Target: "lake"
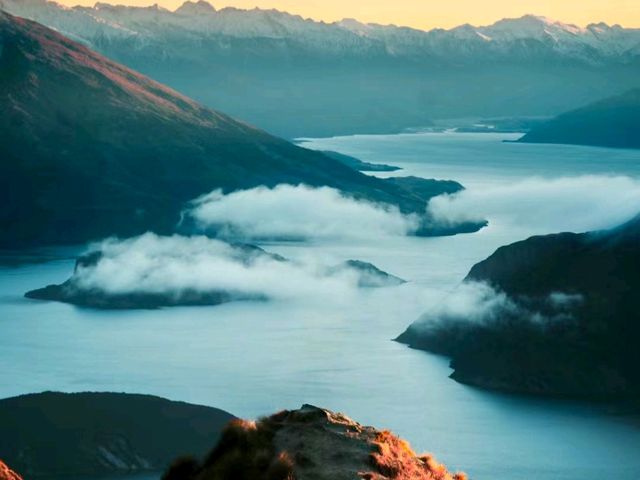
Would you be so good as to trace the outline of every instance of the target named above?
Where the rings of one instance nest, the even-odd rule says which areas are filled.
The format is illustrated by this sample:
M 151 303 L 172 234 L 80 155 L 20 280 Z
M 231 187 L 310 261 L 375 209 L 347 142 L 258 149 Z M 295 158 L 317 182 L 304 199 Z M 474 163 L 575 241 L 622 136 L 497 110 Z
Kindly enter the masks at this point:
M 67 279 L 73 269 L 74 257 L 83 247 L 47 250 L 57 258 L 49 262 L 0 268 L 0 397 L 47 390 L 137 392 L 219 407 L 243 417 L 254 417 L 309 403 L 341 411 L 364 423 L 390 429 L 409 440 L 416 450 L 432 452 L 453 470 L 465 470 L 473 480 L 581 480 L 585 478 L 640 478 L 640 422 L 603 405 L 521 397 L 484 391 L 450 381 L 448 359 L 409 349 L 392 341 L 417 317 L 458 285 L 473 264 L 483 259 L 501 245 L 532 235 L 566 229 L 605 228 L 639 210 L 640 152 L 582 147 L 503 143 L 518 135 L 426 133 L 420 134 L 363 136 L 302 140 L 305 147 L 351 154 L 365 161 L 395 164 L 404 169 L 392 174 L 454 179 L 468 187 L 469 203 L 453 207 L 483 212 L 491 226 L 476 234 L 442 238 L 393 237 L 356 241 L 346 239 L 301 243 L 270 243 L 262 247 L 290 258 L 322 258 L 336 262 L 348 259 L 365 260 L 410 282 L 398 287 L 327 296 L 326 291 L 303 298 L 261 303 L 242 302 L 215 307 L 173 308 L 151 311 L 106 312 L 23 299 L 25 291 Z

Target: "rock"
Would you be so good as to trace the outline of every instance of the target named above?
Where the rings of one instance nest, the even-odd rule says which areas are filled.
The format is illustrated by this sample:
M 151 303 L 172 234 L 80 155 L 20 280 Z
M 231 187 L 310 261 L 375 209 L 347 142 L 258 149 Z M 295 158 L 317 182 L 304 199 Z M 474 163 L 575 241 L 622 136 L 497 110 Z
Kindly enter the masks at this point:
M 463 474 L 452 474 L 430 455 L 416 455 L 407 442 L 388 431 L 362 425 L 342 414 L 304 404 L 299 410 L 284 411 L 257 421 L 236 420 L 231 422 L 223 432 L 221 440 L 201 464 L 191 459 L 180 459 L 163 475 L 163 480 L 238 480 L 242 479 L 261 480 L 359 480 L 462 480 L 467 477 Z

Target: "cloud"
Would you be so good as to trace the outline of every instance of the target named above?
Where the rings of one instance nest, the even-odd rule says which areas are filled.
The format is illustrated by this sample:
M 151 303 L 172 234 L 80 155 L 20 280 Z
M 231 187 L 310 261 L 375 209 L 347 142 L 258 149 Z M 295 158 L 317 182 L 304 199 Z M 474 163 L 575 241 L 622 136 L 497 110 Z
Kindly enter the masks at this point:
M 322 238 L 368 238 L 386 236 L 407 235 L 418 228 L 418 217 L 402 215 L 397 208 L 345 197 L 337 190 L 327 187 L 315 188 L 304 186 L 279 185 L 273 188 L 261 187 L 239 191 L 224 195 L 218 190 L 196 199 L 184 214 L 184 219 L 191 219 L 199 229 L 228 238 L 261 239 L 285 239 L 300 240 Z
M 625 176 L 581 176 L 553 179 L 533 178 L 511 184 L 481 189 L 469 189 L 454 195 L 436 197 L 429 202 L 427 210 L 438 221 L 456 224 L 461 222 L 488 219 L 491 224 L 512 228 L 521 227 L 536 232 L 547 233 L 561 231 L 583 231 L 609 228 L 622 223 L 640 212 L 640 182 Z
M 578 294 L 569 294 L 562 292 L 552 292 L 540 298 L 521 297 L 516 300 L 505 293 L 496 289 L 484 282 L 465 281 L 440 302 L 435 304 L 412 325 L 413 330 L 427 332 L 455 330 L 459 333 L 461 329 L 480 327 L 498 327 L 518 324 L 544 327 L 554 322 L 573 320 L 572 310 L 583 303 L 584 297 Z
M 519 311 L 520 307 L 503 292 L 499 292 L 484 282 L 463 282 L 442 301 L 435 305 L 418 320 L 417 324 L 428 326 L 435 322 L 443 323 L 462 320 L 474 324 L 486 323 L 491 322 L 507 314 L 511 315 Z
M 141 236 L 124 240 L 108 239 L 92 247 L 92 251 L 100 251 L 101 255 L 96 263 L 78 266 L 71 280 L 71 286 L 80 291 L 99 291 L 109 295 L 146 294 L 162 294 L 177 297 L 195 292 L 205 293 L 216 291 L 228 292 L 243 298 L 250 296 L 266 297 L 271 299 L 312 298 L 348 298 L 356 292 L 362 281 L 362 276 L 356 269 L 345 266 L 341 268 L 309 260 L 302 262 L 285 261 L 254 247 L 248 248 L 201 236 L 188 237 L 176 235 L 168 237 L 148 233 Z

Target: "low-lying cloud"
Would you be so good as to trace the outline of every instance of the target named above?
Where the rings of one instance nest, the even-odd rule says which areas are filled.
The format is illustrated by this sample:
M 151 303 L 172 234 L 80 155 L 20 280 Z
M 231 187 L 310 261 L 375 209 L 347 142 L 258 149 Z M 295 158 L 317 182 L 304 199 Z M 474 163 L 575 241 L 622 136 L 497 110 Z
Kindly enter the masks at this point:
M 584 231 L 608 228 L 621 224 L 635 215 L 640 211 L 640 182 L 632 178 L 621 176 L 582 176 L 553 179 L 533 178 L 505 185 L 480 189 L 469 189 L 454 195 L 436 197 L 429 202 L 428 211 L 436 220 L 450 224 L 488 219 L 490 224 L 509 227 L 523 227 L 537 232 L 546 233 L 561 231 Z
M 457 331 L 479 327 L 496 327 L 510 323 L 543 327 L 555 322 L 573 320 L 573 309 L 583 303 L 583 295 L 560 292 L 553 292 L 541 298 L 536 299 L 523 297 L 516 300 L 505 293 L 496 289 L 484 282 L 465 281 L 440 302 L 436 304 L 418 319 L 411 327 L 416 331 L 430 332 Z
M 174 299 L 185 293 L 221 291 L 236 295 L 241 298 L 254 297 L 264 297 L 272 299 L 308 298 L 329 298 L 350 297 L 362 284 L 363 278 L 360 272 L 347 266 L 340 267 L 310 261 L 300 262 L 287 261 L 256 248 L 228 244 L 222 241 L 201 236 L 188 237 L 176 235 L 168 237 L 148 233 L 141 236 L 125 240 L 109 239 L 91 248 L 101 253 L 98 262 L 78 266 L 71 280 L 73 287 L 81 291 L 99 291 L 109 295 L 154 294 L 171 295 Z
M 397 208 L 346 197 L 337 190 L 329 187 L 314 188 L 307 186 L 280 185 L 273 188 L 261 187 L 224 194 L 218 190 L 196 199 L 184 213 L 185 217 L 192 220 L 201 231 L 212 232 L 224 238 L 303 240 L 321 238 L 368 238 L 386 236 L 408 235 L 418 228 L 418 217 L 401 214 Z

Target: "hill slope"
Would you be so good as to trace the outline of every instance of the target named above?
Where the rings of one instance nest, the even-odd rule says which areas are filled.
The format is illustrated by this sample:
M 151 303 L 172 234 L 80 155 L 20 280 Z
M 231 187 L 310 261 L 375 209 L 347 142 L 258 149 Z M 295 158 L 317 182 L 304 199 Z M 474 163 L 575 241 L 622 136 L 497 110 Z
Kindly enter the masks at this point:
M 0 424 L 2 428 L 0 439 L 0 457 L 27 478 L 41 477 L 92 476 L 150 470 L 158 471 L 166 468 L 175 456 L 188 453 L 202 455 L 213 441 L 218 438 L 223 427 L 234 417 L 219 409 L 170 401 L 154 396 L 112 393 L 87 393 L 69 394 L 48 392 L 21 396 L 0 400 Z
M 465 281 L 467 285 L 488 284 L 494 291 L 482 290 L 482 297 L 468 314 L 427 315 L 413 324 L 398 340 L 413 346 L 451 356 L 455 380 L 484 387 L 535 394 L 601 397 L 640 396 L 640 356 L 636 347 L 640 339 L 640 326 L 638 322 L 640 278 L 640 216 L 613 230 L 581 234 L 567 233 L 536 237 L 498 249 L 492 256 L 474 266 Z
M 185 202 L 217 188 L 229 191 L 261 185 L 273 186 L 282 183 L 331 186 L 355 197 L 397 205 L 405 212 L 424 212 L 425 199 L 396 185 L 364 175 L 322 154 L 301 148 L 204 107 L 156 82 L 109 60 L 41 25 L 0 12 L 0 192 L 0 246 L 19 246 L 31 243 L 71 243 L 112 235 L 130 236 L 150 229 L 165 234 L 173 229 Z M 451 191 L 451 185 L 445 184 L 439 192 Z
M 622 148 L 640 148 L 640 89 L 635 89 L 621 95 L 609 98 L 563 114 L 535 128 L 519 141 L 527 143 L 548 143 L 573 144 Z

